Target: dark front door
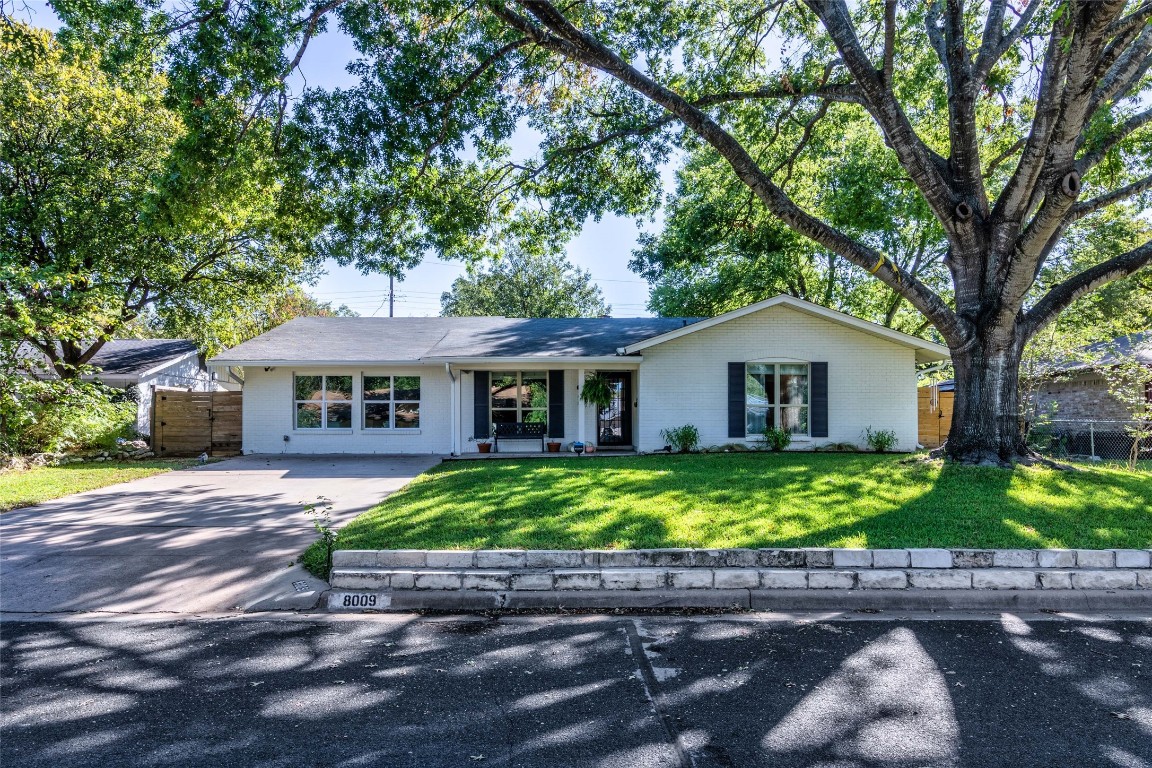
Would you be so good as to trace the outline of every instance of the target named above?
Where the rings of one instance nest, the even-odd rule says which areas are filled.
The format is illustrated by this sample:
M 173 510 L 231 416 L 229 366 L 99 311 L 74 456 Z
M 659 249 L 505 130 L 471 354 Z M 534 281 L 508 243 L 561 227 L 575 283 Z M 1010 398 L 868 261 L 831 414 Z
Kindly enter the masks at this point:
M 607 380 L 612 397 L 607 407 L 599 411 L 597 421 L 597 445 L 602 447 L 625 446 L 632 446 L 632 372 L 603 372 L 598 375 Z

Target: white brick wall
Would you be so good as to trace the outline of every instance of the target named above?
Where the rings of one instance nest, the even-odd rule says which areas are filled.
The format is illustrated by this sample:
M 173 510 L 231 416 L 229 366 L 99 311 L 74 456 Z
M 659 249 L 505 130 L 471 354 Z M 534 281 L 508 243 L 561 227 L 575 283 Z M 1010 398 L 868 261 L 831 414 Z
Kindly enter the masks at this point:
M 451 452 L 450 407 L 451 399 L 450 380 L 442 365 L 387 368 L 355 367 L 277 367 L 267 372 L 261 367 L 246 367 L 243 401 L 243 449 L 245 453 L 291 453 L 416 454 L 427 453 L 446 454 Z M 303 374 L 352 375 L 354 402 L 351 430 L 338 431 L 316 430 L 294 430 L 293 373 Z M 363 375 L 412 375 L 421 377 L 420 429 L 416 430 L 362 430 L 361 386 Z M 289 435 L 287 444 L 282 438 Z
M 700 430 L 702 447 L 740 441 L 728 436 L 727 387 L 727 363 L 765 359 L 828 362 L 829 396 L 829 437 L 793 440 L 792 449 L 802 449 L 829 442 L 850 442 L 864 447 L 862 432 L 867 427 L 896 430 L 899 451 L 913 450 L 917 440 L 916 382 L 914 350 L 791 308 L 776 306 L 642 350 L 638 392 L 639 450 L 659 450 L 665 443 L 659 435 L 661 429 L 692 423 Z

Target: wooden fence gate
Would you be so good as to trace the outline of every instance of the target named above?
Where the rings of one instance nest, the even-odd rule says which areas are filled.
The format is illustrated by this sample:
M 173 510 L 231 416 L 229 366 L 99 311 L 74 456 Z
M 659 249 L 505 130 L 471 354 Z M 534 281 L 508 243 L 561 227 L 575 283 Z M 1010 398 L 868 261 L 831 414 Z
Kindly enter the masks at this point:
M 206 453 L 211 456 L 228 456 L 241 454 L 241 437 L 242 393 L 229 391 L 197 392 L 154 390 L 151 417 L 151 449 L 159 456 L 196 456 Z
M 954 392 L 937 390 L 934 394 L 931 386 L 918 388 L 918 439 L 920 444 L 928 448 L 935 448 L 940 446 L 947 440 L 952 420 Z

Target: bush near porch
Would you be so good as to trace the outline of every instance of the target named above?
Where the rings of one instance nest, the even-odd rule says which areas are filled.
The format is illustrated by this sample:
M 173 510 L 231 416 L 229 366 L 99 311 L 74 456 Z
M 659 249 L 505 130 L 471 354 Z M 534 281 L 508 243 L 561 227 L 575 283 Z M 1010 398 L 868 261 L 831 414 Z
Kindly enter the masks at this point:
M 342 549 L 465 548 L 578 549 L 582 548 L 757 547 L 1149 548 L 1152 544 L 1152 474 L 1097 466 L 1070 473 L 1030 466 L 1010 470 L 961 466 L 870 454 L 758 453 L 444 463 L 343 528 L 337 546 Z M 310 567 L 323 559 L 318 546 L 304 554 Z

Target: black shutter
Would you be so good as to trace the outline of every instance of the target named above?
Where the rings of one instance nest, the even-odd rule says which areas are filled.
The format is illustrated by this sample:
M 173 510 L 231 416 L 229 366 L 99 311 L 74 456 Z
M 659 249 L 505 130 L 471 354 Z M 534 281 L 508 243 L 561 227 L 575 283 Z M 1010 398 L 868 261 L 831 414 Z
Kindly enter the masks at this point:
M 489 371 L 475 371 L 473 375 L 474 379 L 474 424 L 473 437 L 478 440 L 490 438 L 491 428 L 489 413 L 491 393 L 489 379 Z
M 829 433 L 828 412 L 828 362 L 811 362 L 810 367 L 811 402 L 810 407 L 811 437 L 828 437 Z
M 746 367 L 744 362 L 729 362 L 728 367 L 728 437 L 744 439 L 746 435 Z
M 548 374 L 548 433 L 550 437 L 558 440 L 563 438 L 565 433 L 564 412 L 564 370 L 551 370 Z

